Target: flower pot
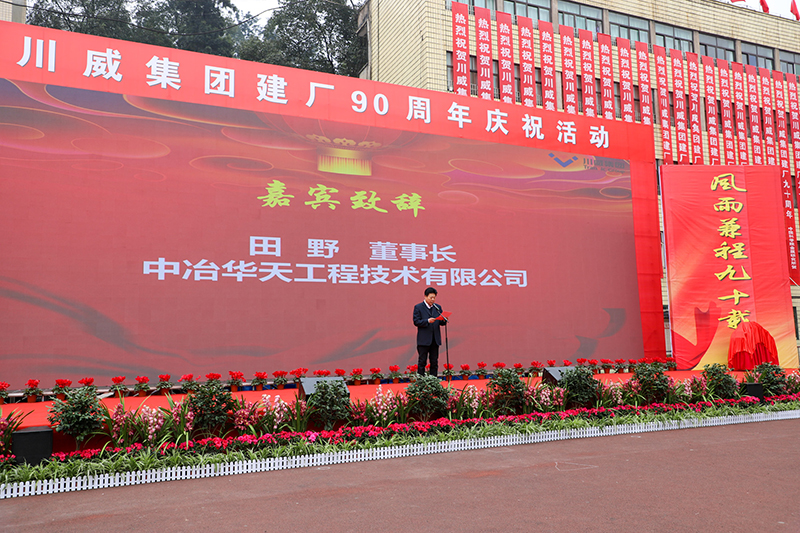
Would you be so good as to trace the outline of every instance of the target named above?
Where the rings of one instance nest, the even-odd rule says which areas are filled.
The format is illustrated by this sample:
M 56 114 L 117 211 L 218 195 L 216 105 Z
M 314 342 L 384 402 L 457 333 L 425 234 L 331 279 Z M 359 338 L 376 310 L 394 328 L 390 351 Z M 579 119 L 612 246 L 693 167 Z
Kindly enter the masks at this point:
M 66 399 L 66 394 L 64 393 L 57 393 L 56 396 L 57 399 L 63 401 Z M 2 400 L 0 397 L 0 404 L 2 404 Z
M 239 388 L 239 386 L 237 385 L 231 385 L 230 387 L 230 391 L 233 392 L 238 392 Z
M 5 399 L 4 397 L 0 397 L 0 405 L 3 405 L 5 403 Z
M 145 397 L 147 395 L 147 391 L 143 390 L 139 390 L 141 391 L 138 391 L 138 396 L 141 397 Z
M 609 374 L 611 371 L 611 369 L 609 368 L 605 368 L 603 369 L 604 373 Z
M 283 384 L 280 384 L 276 385 L 276 387 L 278 390 L 283 390 L 285 385 Z
M 400 382 L 400 378 L 393 378 L 393 383 L 398 383 Z
M 114 396 L 119 399 L 121 399 L 124 397 L 125 393 L 122 391 L 115 391 Z
M 37 396 L 35 395 L 28 395 L 27 398 L 27 402 L 30 403 L 35 403 L 37 400 Z
M 461 379 L 465 381 L 469 379 L 469 376 L 464 375 L 460 377 L 462 378 Z
M 263 389 L 263 385 L 261 384 L 259 384 L 254 386 L 254 390 L 258 391 L 262 391 Z
M 373 380 L 373 384 L 378 385 L 381 383 L 381 379 L 380 378 L 376 378 Z
M 446 380 L 449 384 L 451 382 L 452 378 L 452 376 L 446 376 Z
M 165 396 L 170 394 L 171 393 L 171 389 L 167 388 L 164 388 L 160 389 L 160 391 Z
M 361 385 L 361 380 L 359 379 L 354 379 L 353 382 L 354 382 L 354 386 L 358 386 Z

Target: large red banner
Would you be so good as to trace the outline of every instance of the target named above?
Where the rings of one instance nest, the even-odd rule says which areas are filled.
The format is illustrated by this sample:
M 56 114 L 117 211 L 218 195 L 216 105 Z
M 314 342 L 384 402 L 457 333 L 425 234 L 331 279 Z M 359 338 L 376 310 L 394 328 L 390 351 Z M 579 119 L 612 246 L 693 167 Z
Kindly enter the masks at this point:
M 515 83 L 512 23 L 512 16 L 508 12 L 496 11 L 496 20 L 499 82 L 500 100 L 505 103 L 512 104 L 516 101 L 515 94 Z
M 597 35 L 600 62 L 601 86 L 602 116 L 608 120 L 615 120 L 614 81 L 614 75 L 612 57 L 612 48 L 610 35 L 604 34 Z
M 477 85 L 478 97 L 485 100 L 494 100 L 493 72 L 493 60 L 491 30 L 491 11 L 485 7 L 474 7 L 476 46 L 477 76 Z
M 594 63 L 594 55 L 593 32 L 581 29 L 579 32 L 579 44 L 581 63 L 582 99 L 583 112 L 585 116 L 593 117 L 597 115 L 597 106 Z
M 438 287 L 442 306 L 455 312 L 450 328 L 451 358 L 472 364 L 493 354 L 524 354 L 531 359 L 663 354 L 663 326 L 660 322 L 659 254 L 651 128 L 411 88 L 1 22 L 0 64 L 5 77 L 0 80 L 0 147 L 0 224 L 9 230 L 1 241 L 0 338 L 3 379 L 20 388 L 29 377 L 44 379 L 238 370 L 247 372 L 317 366 L 323 368 L 409 364 L 415 359 L 411 310 L 427 285 Z
M 652 87 L 648 47 L 647 43 L 636 42 L 636 51 L 640 101 L 641 117 L 642 124 L 648 125 L 653 124 L 653 113 L 651 87 Z
M 780 169 L 767 167 L 720 166 L 661 167 L 661 188 L 663 201 L 673 350 L 679 369 L 701 368 L 708 363 L 728 363 L 728 348 L 731 335 L 744 321 L 757 322 L 773 335 L 777 344 L 780 364 L 785 367 L 797 367 L 798 357 L 795 340 L 783 226 Z
M 532 19 L 522 16 L 517 16 L 518 34 L 518 41 L 520 61 L 519 65 L 521 101 L 523 106 L 531 108 L 535 108 L 537 103 L 537 97 L 535 87 L 534 43 L 533 32 Z
M 562 79 L 564 110 L 569 114 L 577 114 L 578 110 L 577 97 L 577 85 L 576 62 L 574 42 L 574 29 L 568 26 L 560 25 L 559 30 L 561 45 Z
M 634 101 L 632 77 L 631 52 L 629 42 L 627 39 L 617 38 L 617 44 L 619 65 L 620 85 L 620 92 L 622 119 L 626 122 L 634 122 L 635 117 L 634 108 Z
M 453 2 L 452 7 L 453 71 L 453 76 L 454 92 L 459 95 L 464 96 L 470 95 L 470 71 L 468 9 L 468 5 L 463 3 Z

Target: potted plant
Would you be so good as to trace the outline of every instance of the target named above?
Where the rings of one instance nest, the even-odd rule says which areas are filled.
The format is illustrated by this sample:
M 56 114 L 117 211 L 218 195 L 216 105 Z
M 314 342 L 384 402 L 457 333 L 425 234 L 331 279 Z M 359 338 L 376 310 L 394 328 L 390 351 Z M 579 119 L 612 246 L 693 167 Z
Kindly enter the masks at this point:
M 626 360 L 621 358 L 622 359 L 615 359 L 614 362 L 614 368 L 616 373 L 624 373 L 627 369 L 627 365 Z
M 399 365 L 390 365 L 389 369 L 390 373 L 388 377 L 388 378 L 392 380 L 393 383 L 399 383 L 402 375 L 399 370 L 400 369 Z
M 587 358 L 577 358 L 576 361 L 577 366 L 579 367 L 583 367 L 587 366 L 588 360 Z
M 445 363 L 444 368 L 443 375 L 444 375 L 447 382 L 451 382 L 451 381 L 453 374 L 454 365 Z
M 280 370 L 273 372 L 273 384 L 276 389 L 280 390 L 284 388 L 287 382 L 287 378 L 288 372 Z
M 353 384 L 356 386 L 360 385 L 363 377 L 362 375 L 363 369 L 361 368 L 355 368 L 351 371 L 350 375 L 353 381 Z
M 461 364 L 460 366 L 461 368 L 459 372 L 462 378 L 462 380 L 468 380 L 471 375 L 472 375 L 472 371 L 470 369 L 470 365 L 468 364 Z
M 96 393 L 97 388 L 94 384 L 94 378 L 90 377 L 85 377 L 78 381 L 78 383 L 82 385 L 82 388 L 88 388 L 92 390 L 92 391 Z
M 293 376 L 293 380 L 295 384 L 299 384 L 301 379 L 302 378 L 306 377 L 307 373 L 309 369 L 307 368 L 298 368 L 288 372 Z
M 150 389 L 149 382 L 149 377 L 145 376 L 137 376 L 136 379 L 137 383 L 134 387 L 134 391 L 137 392 L 140 397 L 146 396 Z
M 5 400 L 8 396 L 8 394 L 7 390 L 10 385 L 9 383 L 4 382 L 0 382 L 0 405 L 4 404 Z
M 70 390 L 70 388 L 72 381 L 68 379 L 56 379 L 55 382 L 57 384 L 53 387 L 52 391 L 56 398 L 63 401 L 66 397 L 66 393 Z
M 485 379 L 487 374 L 487 369 L 486 371 L 487 364 L 482 361 L 478 363 L 477 364 L 478 367 L 475 373 L 478 375 L 479 379 Z
M 40 397 L 43 393 L 42 389 L 39 388 L 40 380 L 35 379 L 31 379 L 27 381 L 25 391 L 24 389 L 24 394 L 27 398 L 27 401 L 30 403 L 36 402 L 39 395 Z
M 414 382 L 418 379 L 417 366 L 418 365 L 408 365 L 407 368 L 406 373 L 406 377 L 409 381 L 410 382 Z
M 219 382 L 222 376 L 218 373 L 213 373 L 213 372 L 205 375 L 207 382 Z
M 178 380 L 181 385 L 181 389 L 185 394 L 189 394 L 196 390 L 199 384 L 194 378 L 193 374 L 185 374 Z
M 671 356 L 666 358 L 666 360 L 667 370 L 672 371 L 677 370 L 677 364 L 675 358 Z
M 80 449 L 82 443 L 95 432 L 102 427 L 104 418 L 101 404 L 94 390 L 87 386 L 70 390 L 67 394 L 66 401 L 55 400 L 49 409 L 48 420 L 55 431 L 73 436 L 77 445 L 76 449 Z
M 612 360 L 608 359 L 601 359 L 600 362 L 602 368 L 605 374 L 606 373 L 610 373 L 613 365 L 614 364 Z
M 119 398 L 122 398 L 129 390 L 127 386 L 123 383 L 127 377 L 123 376 L 117 376 L 112 378 L 112 386 L 110 387 L 110 391 Z
M 520 363 L 516 363 L 512 366 L 514 366 L 515 371 L 518 375 L 518 376 L 522 377 L 524 370 L 523 365 Z
M 251 382 L 252 387 L 253 385 L 254 390 L 259 391 L 263 390 L 264 386 L 266 386 L 268 382 L 268 372 L 257 372 L 254 374 L 254 378 Z
M 331 372 L 329 370 L 323 369 L 318 369 L 320 370 L 315 370 L 313 373 L 314 376 L 322 378 L 322 377 L 326 377 L 330 376 Z
M 174 385 L 171 381 L 171 375 L 167 374 L 159 375 L 159 381 L 157 385 L 156 384 L 156 389 L 164 395 L 170 394 L 172 388 Z
M 547 366 L 550 367 L 555 367 L 556 365 L 556 361 L 554 360 L 547 360 Z
M 340 369 L 336 368 L 334 372 L 337 377 L 345 378 L 346 372 L 344 369 Z
M 380 384 L 381 379 L 384 377 L 379 367 L 375 367 L 370 369 L 371 375 L 370 373 L 370 378 L 373 382 L 373 383 L 377 385 Z
M 505 368 L 506 364 L 501 362 L 497 362 L 493 364 L 494 371 L 493 374 L 497 374 L 498 371 Z
M 228 383 L 231 392 L 237 392 L 244 382 L 244 374 L 239 371 L 229 371 L 230 379 L 229 378 Z
M 544 364 L 538 361 L 532 361 L 531 366 L 529 370 L 531 376 L 538 377 L 541 373 L 544 367 Z

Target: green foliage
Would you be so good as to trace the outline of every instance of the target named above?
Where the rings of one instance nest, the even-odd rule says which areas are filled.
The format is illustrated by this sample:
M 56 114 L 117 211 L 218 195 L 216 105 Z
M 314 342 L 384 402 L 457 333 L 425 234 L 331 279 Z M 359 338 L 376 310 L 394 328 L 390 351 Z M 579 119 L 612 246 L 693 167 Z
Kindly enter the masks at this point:
M 418 377 L 416 382 L 411 383 L 407 389 L 406 393 L 412 404 L 412 414 L 419 419 L 424 420 L 428 420 L 441 417 L 446 413 L 447 407 L 448 394 L 446 389 L 442 385 L 438 378 L 434 376 L 427 375 Z
M 562 375 L 562 379 L 559 385 L 565 389 L 567 394 L 567 405 L 583 407 L 588 407 L 593 405 L 599 399 L 600 382 L 593 377 L 593 372 L 589 368 L 583 367 L 574 367 L 566 370 Z
M 308 406 L 312 411 L 311 417 L 322 424 L 325 430 L 331 430 L 336 422 L 346 420 L 350 412 L 350 398 L 345 385 L 343 381 L 322 381 L 317 383 L 315 391 L 308 401 Z
M 74 32 L 127 40 L 133 40 L 133 29 L 128 23 L 133 22 L 125 0 L 107 0 L 100 2 L 93 0 L 37 0 L 28 11 L 27 22 L 32 25 L 42 26 Z
M 66 391 L 65 400 L 54 400 L 49 410 L 48 420 L 56 431 L 73 436 L 76 440 L 78 448 L 86 438 L 101 428 L 104 418 L 103 409 L 95 392 L 91 387 L 82 387 Z
M 501 415 L 505 415 L 516 414 L 522 411 L 525 401 L 525 393 L 526 387 L 515 370 L 511 369 L 501 368 L 497 370 L 488 384 L 488 388 L 493 398 L 492 403 L 496 414 Z
M 737 381 L 729 372 L 727 365 L 715 363 L 710 365 L 705 365 L 702 375 L 706 379 L 708 390 L 708 395 L 712 398 L 728 399 L 737 398 L 739 395 Z
M 663 402 L 670 393 L 670 388 L 669 379 L 665 373 L 666 367 L 663 363 L 655 362 L 653 363 L 640 363 L 635 365 L 634 370 L 634 379 L 638 384 L 638 393 L 644 404 Z
M 6 417 L 2 417 L 2 408 L 0 408 L 0 455 L 5 455 L 11 453 L 13 433 L 19 429 L 23 421 L 31 412 L 24 413 L 14 410 Z
M 194 429 L 201 432 L 211 432 L 224 426 L 228 419 L 228 413 L 235 407 L 231 393 L 225 389 L 219 380 L 210 380 L 198 386 L 190 397 L 189 404 L 194 416 Z
M 758 382 L 762 384 L 765 396 L 772 396 L 786 394 L 788 387 L 787 377 L 783 368 L 777 365 L 770 363 L 762 363 L 753 370 Z

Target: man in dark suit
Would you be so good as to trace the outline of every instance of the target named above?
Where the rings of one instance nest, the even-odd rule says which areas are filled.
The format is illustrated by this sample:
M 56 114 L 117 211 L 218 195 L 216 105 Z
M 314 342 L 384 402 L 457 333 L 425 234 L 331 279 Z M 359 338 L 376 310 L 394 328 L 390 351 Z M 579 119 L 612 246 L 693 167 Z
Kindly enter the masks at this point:
M 437 292 L 433 287 L 427 287 L 424 292 L 425 296 L 424 301 L 415 305 L 413 313 L 413 321 L 417 329 L 417 350 L 419 355 L 417 369 L 418 374 L 425 375 L 426 360 L 430 360 L 430 375 L 438 376 L 438 357 L 441 340 L 440 328 L 443 321 L 436 318 L 442 314 L 442 308 L 435 303 Z

